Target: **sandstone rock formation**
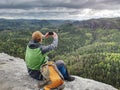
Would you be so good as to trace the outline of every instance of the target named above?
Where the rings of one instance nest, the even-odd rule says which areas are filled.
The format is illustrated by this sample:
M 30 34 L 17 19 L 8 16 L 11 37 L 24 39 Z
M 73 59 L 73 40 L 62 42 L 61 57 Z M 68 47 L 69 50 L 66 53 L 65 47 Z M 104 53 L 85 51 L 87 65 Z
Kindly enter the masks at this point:
M 8 55 L 4 53 L 0 53 L 0 90 L 36 90 L 37 84 L 39 82 L 33 79 L 28 75 L 25 63 L 23 59 L 13 57 Z M 106 84 L 92 80 L 83 78 L 82 77 L 74 76 L 76 79 L 72 82 L 65 82 L 65 89 L 63 90 L 117 90 L 117 89 L 107 84 Z

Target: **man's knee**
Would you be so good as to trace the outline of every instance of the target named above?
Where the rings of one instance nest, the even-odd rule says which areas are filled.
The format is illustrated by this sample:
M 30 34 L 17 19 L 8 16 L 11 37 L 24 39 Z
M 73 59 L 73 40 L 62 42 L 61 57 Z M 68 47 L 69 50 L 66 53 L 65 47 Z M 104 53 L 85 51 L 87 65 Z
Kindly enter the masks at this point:
M 54 63 L 56 63 L 56 65 L 64 65 L 65 67 L 65 64 L 63 60 L 58 60 Z

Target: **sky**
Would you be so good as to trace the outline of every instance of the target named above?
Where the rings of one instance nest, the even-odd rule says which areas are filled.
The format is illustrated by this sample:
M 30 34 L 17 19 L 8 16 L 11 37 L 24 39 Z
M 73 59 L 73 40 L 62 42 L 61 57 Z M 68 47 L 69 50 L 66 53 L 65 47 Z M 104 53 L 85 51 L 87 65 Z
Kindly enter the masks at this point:
M 70 20 L 83 20 L 97 18 L 107 18 L 120 17 L 120 0 L 0 0 L 0 18 L 11 19 L 45 19 L 52 19 L 57 20 L 55 19 Z

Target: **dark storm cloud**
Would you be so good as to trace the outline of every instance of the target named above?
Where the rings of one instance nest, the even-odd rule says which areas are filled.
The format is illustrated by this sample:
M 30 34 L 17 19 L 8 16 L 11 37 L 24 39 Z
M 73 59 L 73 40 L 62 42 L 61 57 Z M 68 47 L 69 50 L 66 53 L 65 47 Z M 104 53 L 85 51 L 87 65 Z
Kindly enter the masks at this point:
M 0 0 L 0 18 L 34 18 L 38 19 L 37 18 L 60 19 L 81 19 L 101 17 L 107 16 L 105 17 L 111 17 L 116 16 L 116 17 L 120 16 L 120 0 Z
M 96 9 L 113 9 L 120 8 L 120 0 L 0 0 L 0 8 L 10 8 L 15 9 L 13 8 L 17 9 L 15 8 L 22 9 L 27 9 L 40 7 L 44 8 L 45 6 L 46 10 L 48 8 L 55 7 L 53 8 L 60 7 L 70 8 L 81 9 L 87 8 Z

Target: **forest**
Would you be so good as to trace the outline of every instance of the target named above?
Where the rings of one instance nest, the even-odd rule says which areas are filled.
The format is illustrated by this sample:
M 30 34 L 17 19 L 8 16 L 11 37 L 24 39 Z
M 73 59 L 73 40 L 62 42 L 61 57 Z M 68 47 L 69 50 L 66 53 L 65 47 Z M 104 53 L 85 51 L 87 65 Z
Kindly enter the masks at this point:
M 93 79 L 99 81 L 112 85 L 117 88 L 120 89 L 120 18 L 104 18 L 100 19 L 94 19 L 83 21 L 79 21 L 59 20 L 10 20 L 0 19 L 0 52 L 3 52 L 13 56 L 22 58 L 24 59 L 26 47 L 30 39 L 31 41 L 31 36 L 34 31 L 38 30 L 45 34 L 46 32 L 53 31 L 57 33 L 59 37 L 59 43 L 57 49 L 56 49 L 48 54 L 51 60 L 55 61 L 60 59 L 64 60 L 68 68 L 70 73 L 74 75 L 81 76 L 81 77 Z M 52 42 L 52 38 L 47 38 L 49 39 L 43 39 L 43 44 L 47 45 L 51 43 Z

